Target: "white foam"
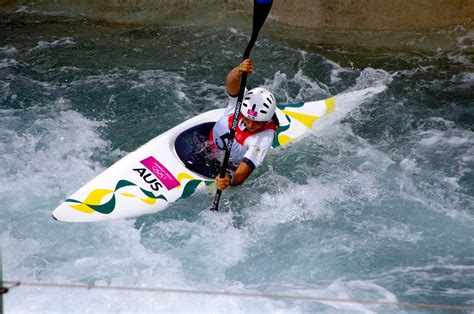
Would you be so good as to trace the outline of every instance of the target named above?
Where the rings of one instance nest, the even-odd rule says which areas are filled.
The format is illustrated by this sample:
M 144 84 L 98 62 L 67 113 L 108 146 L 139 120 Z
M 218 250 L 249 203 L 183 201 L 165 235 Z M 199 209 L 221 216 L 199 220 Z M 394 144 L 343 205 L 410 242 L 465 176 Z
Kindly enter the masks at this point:
M 355 86 L 353 86 L 352 90 L 359 90 L 371 87 L 384 86 L 388 85 L 393 79 L 392 75 L 385 71 L 381 69 L 374 69 L 370 67 L 364 69 L 356 80 Z
M 300 57 L 298 68 L 295 74 L 290 78 L 287 73 L 279 71 L 275 72 L 273 79 L 265 79 L 264 87 L 272 91 L 276 95 L 277 99 L 285 99 L 281 102 L 291 103 L 292 102 L 302 102 L 307 101 L 310 99 L 319 99 L 323 96 L 331 96 L 328 86 L 322 82 L 312 79 L 304 73 L 303 68 L 307 61 L 308 52 L 299 49 Z M 299 92 L 295 95 L 291 95 L 287 94 L 288 86 L 297 87 Z
M 314 127 L 314 134 L 328 131 L 332 133 L 331 128 L 343 118 L 349 116 L 347 115 L 360 105 L 386 90 L 386 85 L 381 84 L 374 87 L 371 87 L 360 90 L 356 90 L 347 92 L 346 93 L 338 94 L 336 99 L 337 103 L 333 112 L 320 118 Z
M 408 174 L 412 174 L 418 172 L 416 160 L 412 158 L 404 158 L 399 164 L 403 171 Z
M 76 44 L 76 43 L 72 37 L 64 37 L 48 42 L 50 41 L 39 41 L 36 46 L 28 50 L 28 52 L 31 52 L 40 50 L 44 50 L 56 47 L 65 46 L 71 46 Z
M 326 216 L 331 216 L 333 212 L 326 204 L 341 196 L 340 190 L 330 184 L 323 184 L 315 179 L 311 179 L 308 184 L 302 185 L 291 183 L 282 192 L 272 193 L 264 193 L 261 197 L 258 206 L 251 207 L 247 209 L 249 213 L 248 220 L 249 225 L 259 233 L 268 232 L 277 225 L 292 222 L 298 222 L 308 220 L 320 219 Z M 312 191 L 318 191 L 316 196 Z M 258 211 L 254 208 L 258 207 Z
M 457 38 L 457 47 L 463 50 L 470 49 L 474 48 L 474 31 L 470 32 L 465 35 L 461 36 Z
M 324 59 L 325 63 L 326 63 L 332 67 L 330 78 L 330 82 L 332 83 L 336 83 L 340 81 L 342 79 L 338 76 L 343 73 L 349 73 L 353 71 L 343 67 L 337 63 L 332 61 L 328 59 Z
M 469 58 L 464 55 L 463 55 L 456 52 L 454 53 L 449 53 L 447 56 L 447 58 L 451 61 L 453 61 L 459 63 L 463 65 L 469 66 L 473 66 L 473 64 L 470 60 Z
M 466 83 L 472 85 L 474 85 L 474 73 L 472 72 L 464 72 L 457 74 L 452 77 L 451 81 L 458 83 Z
M 93 152 L 99 150 L 108 154 L 108 142 L 100 138 L 98 130 L 104 123 L 89 120 L 77 112 L 72 110 L 67 99 L 61 98 L 47 108 L 37 107 L 20 110 L 2 111 L 1 122 L 2 132 L 0 189 L 3 229 L 1 235 L 3 250 L 4 279 L 48 282 L 148 286 L 187 287 L 180 262 L 171 255 L 152 252 L 141 244 L 141 233 L 134 226 L 134 220 L 115 221 L 101 224 L 63 224 L 53 221 L 50 217 L 52 208 L 68 195 L 103 170 L 103 166 L 92 160 Z M 52 311 L 67 311 L 74 308 L 80 308 L 82 312 L 95 312 L 106 309 L 129 309 L 129 304 L 135 304 L 138 309 L 151 309 L 149 303 L 141 304 L 142 297 L 161 308 L 183 308 L 178 296 L 163 305 L 156 300 L 156 296 L 104 291 L 88 291 L 61 289 L 18 288 L 9 293 L 5 300 L 5 307 L 11 312 Z M 60 302 L 51 302 L 52 298 L 59 298 Z M 129 298 L 131 303 L 123 302 Z M 32 121 L 24 123 L 32 117 Z
M 251 37 L 247 33 L 241 30 L 237 29 L 233 27 L 229 27 L 228 30 L 231 34 L 235 35 L 243 40 L 248 41 L 248 39 Z
M 230 212 L 217 215 L 209 211 L 205 211 L 201 213 L 198 221 L 190 222 L 182 220 L 167 222 L 159 222 L 155 224 L 157 235 L 153 237 L 168 239 L 169 238 L 176 238 L 181 239 L 172 249 L 169 253 L 177 257 L 181 261 L 184 271 L 197 282 L 206 282 L 207 286 L 220 283 L 225 280 L 225 271 L 239 262 L 246 256 L 246 252 L 249 239 L 247 234 L 233 226 L 232 222 L 233 214 Z M 199 272 L 195 272 L 194 269 L 199 269 Z M 214 236 L 219 233 L 219 237 Z M 209 264 L 209 260 L 214 262 Z
M 370 222 L 365 222 L 361 223 L 358 227 L 366 233 L 372 236 L 381 240 L 384 239 L 390 241 L 394 240 L 416 244 L 418 242 L 423 240 L 422 231 L 412 232 L 410 226 L 395 221 L 391 221 L 389 226 L 385 224 L 382 224 Z
M 124 291 L 111 292 L 98 289 L 53 289 L 31 288 L 12 289 L 12 291 L 5 298 L 5 307 L 14 313 L 35 312 L 42 312 L 46 313 L 55 312 L 73 312 L 80 308 L 81 313 L 130 312 L 132 308 L 134 312 L 155 312 L 164 313 L 205 311 L 207 313 L 219 313 L 224 311 L 228 313 L 252 313 L 257 309 L 264 312 L 275 313 L 301 312 L 298 305 L 288 305 L 281 301 L 272 301 L 271 299 L 226 297 L 220 296 L 199 296 L 175 293 L 164 293 Z
M 168 86 L 172 86 L 177 89 L 180 89 L 184 87 L 184 78 L 178 74 L 171 72 L 167 72 L 160 70 L 147 70 L 139 72 L 133 71 L 129 71 L 129 74 L 138 74 L 139 81 L 133 81 L 131 89 L 139 89 L 147 88 L 153 86 L 159 85 Z
M 10 67 L 14 67 L 18 65 L 20 63 L 14 59 L 2 59 L 2 61 L 0 63 L 0 69 L 8 68 Z
M 234 34 L 238 34 L 239 32 L 236 28 L 232 27 L 229 27 L 228 29 L 230 33 Z
M 77 71 L 81 71 L 83 70 L 79 68 L 74 66 L 63 66 L 59 68 L 60 73 L 61 72 Z
M 82 79 L 77 80 L 70 83 L 68 85 L 75 86 L 94 85 L 99 84 L 104 85 L 106 88 L 111 89 L 116 87 L 117 82 L 121 79 L 123 74 L 121 73 L 117 73 L 113 72 L 113 73 L 102 74 L 98 75 L 94 75 L 88 76 Z
M 359 280 L 347 281 L 340 280 L 333 281 L 323 292 L 325 296 L 348 300 L 369 300 L 385 302 L 397 302 L 397 298 L 396 295 L 383 287 L 372 282 Z M 365 313 L 379 313 L 384 307 L 387 312 L 387 306 L 383 305 L 366 305 L 358 303 L 342 303 L 327 301 L 323 303 L 330 305 L 339 310 L 346 310 L 359 311 Z
M 5 54 L 10 55 L 18 53 L 18 51 L 15 47 L 11 46 L 7 46 L 3 47 L 0 47 L 0 53 L 1 53 Z
M 103 123 L 88 120 L 75 111 L 67 110 L 59 111 L 56 117 L 52 118 L 43 108 L 33 108 L 23 113 L 28 115 L 30 111 L 35 111 L 36 119 L 28 124 L 25 131 L 20 132 L 9 129 L 5 136 L 6 138 L 3 157 L 3 166 L 9 169 L 17 169 L 14 176 L 8 176 L 0 179 L 2 187 L 11 194 L 24 195 L 26 190 L 28 195 L 36 194 L 40 197 L 47 195 L 51 197 L 57 193 L 59 188 L 72 192 L 73 187 L 77 188 L 82 182 L 93 177 L 101 167 L 90 160 L 94 150 L 108 146 L 106 141 L 97 136 L 96 131 Z M 60 97 L 55 104 L 55 108 L 64 108 L 68 106 L 68 101 Z M 31 190 L 32 184 L 36 189 Z
M 281 89 L 285 94 L 285 102 L 292 102 L 307 101 L 308 99 L 321 98 L 320 95 L 330 96 L 327 86 L 319 82 L 314 81 L 304 74 L 303 70 L 299 69 L 292 78 L 288 78 L 286 73 L 278 71 L 274 74 L 274 78 L 271 80 L 266 79 L 264 86 L 265 87 L 273 92 L 277 95 L 277 98 L 282 98 L 279 94 Z M 288 84 L 293 84 L 299 87 L 298 94 L 290 97 L 286 92 Z
M 160 222 L 154 225 L 156 231 L 150 238 L 158 253 L 146 248 L 142 245 L 143 237 L 140 231 L 134 228 L 134 220 L 107 222 L 109 223 L 75 225 L 65 224 L 57 226 L 48 234 L 49 243 L 45 247 L 44 238 L 40 242 L 15 240 L 10 235 L 3 235 L 7 248 L 18 245 L 19 251 L 14 260 L 8 259 L 6 273 L 8 277 L 13 273 L 9 267 L 15 267 L 20 260 L 24 265 L 29 259 L 36 263 L 42 263 L 39 259 L 31 259 L 32 255 L 42 254 L 46 250 L 50 253 L 44 254 L 41 258 L 44 263 L 36 265 L 41 268 L 41 275 L 32 272 L 30 267 L 24 272 L 15 268 L 15 275 L 35 281 L 44 278 L 49 282 L 76 283 L 120 286 L 155 287 L 204 290 L 233 291 L 249 293 L 253 291 L 240 284 L 225 281 L 225 271 L 241 259 L 245 252 L 246 244 L 248 240 L 246 234 L 232 226 L 232 213 L 218 215 L 208 212 L 203 212 L 198 221 L 191 223 L 184 221 Z M 257 309 L 265 309 L 275 313 L 288 309 L 298 310 L 297 306 L 288 305 L 284 302 L 258 298 L 253 299 L 232 297 L 143 292 L 67 289 L 19 288 L 9 293 L 5 300 L 5 307 L 14 312 L 44 311 L 68 311 L 75 308 L 80 308 L 82 312 L 116 311 L 125 311 L 132 308 L 136 311 L 192 311 L 197 308 L 213 311 L 247 312 Z M 160 245 L 159 239 L 171 234 L 172 237 L 181 236 L 183 240 L 168 249 Z M 54 236 L 59 232 L 64 235 L 60 239 Z M 51 302 L 53 298 L 62 302 Z
M 204 80 L 200 81 L 192 82 L 189 84 L 191 85 L 195 95 L 197 95 L 202 101 L 207 103 L 212 104 L 217 108 L 222 107 L 222 103 L 226 99 L 222 96 L 225 95 L 225 87 L 221 85 L 210 84 Z
M 19 13 L 30 12 L 27 6 L 20 6 L 17 8 L 18 9 L 13 12 L 15 13 Z
M 152 252 L 140 244 L 140 232 L 133 227 L 134 222 L 121 220 L 98 225 L 54 225 L 53 232 L 45 232 L 41 237 L 41 244 L 15 240 L 12 236 L 3 236 L 6 252 L 16 244 L 15 251 L 23 253 L 14 261 L 5 253 L 5 277 L 36 281 L 41 281 L 44 277 L 49 282 L 74 283 L 122 286 L 126 285 L 146 287 L 182 287 L 185 282 L 179 261 L 168 255 Z M 110 308 L 125 308 L 131 304 L 135 304 L 140 308 L 152 308 L 148 303 L 139 305 L 141 298 L 158 303 L 156 295 L 150 294 L 93 290 L 94 291 L 73 290 L 37 289 L 37 293 L 29 293 L 23 289 L 19 289 L 17 294 L 11 294 L 5 300 L 6 308 L 12 311 L 31 311 L 35 309 L 42 312 L 48 312 L 55 309 L 59 311 L 80 307 L 82 312 L 104 310 L 104 304 L 110 303 Z M 60 298 L 61 302 L 47 302 L 52 296 Z M 19 262 L 24 265 L 30 264 L 26 271 L 17 266 Z M 42 268 L 39 274 L 33 270 L 37 267 Z M 61 231 L 61 239 L 54 235 Z M 43 262 L 35 257 L 35 255 L 42 258 Z M 131 303 L 125 302 L 129 297 Z M 174 303 L 178 305 L 182 307 L 181 303 Z
M 455 264 L 453 262 L 454 257 L 446 256 L 433 261 L 426 262 L 419 266 L 398 266 L 380 274 L 382 278 L 392 277 L 402 281 L 405 278 L 409 278 L 409 280 L 425 282 L 428 287 L 433 284 L 439 284 L 442 282 L 468 282 L 472 281 L 474 266 L 471 265 Z M 418 295 L 422 292 L 429 294 L 432 293 L 432 289 L 427 289 L 423 287 L 410 287 L 405 294 Z M 465 287 L 454 288 L 448 284 L 442 288 L 445 288 L 449 289 L 449 294 L 461 294 L 465 289 Z
M 420 144 L 424 146 L 436 146 L 443 145 L 454 146 L 458 146 L 466 144 L 474 144 L 474 134 L 469 134 L 470 132 L 463 131 L 461 135 L 447 135 L 446 132 L 438 130 L 430 130 L 426 131 L 420 132 L 421 137 Z
M 398 307 L 392 305 L 372 304 L 365 304 L 356 301 L 362 300 L 394 303 L 398 301 L 396 295 L 387 289 L 379 285 L 369 281 L 357 280 L 347 280 L 340 278 L 335 280 L 326 286 L 314 286 L 308 285 L 304 286 L 298 285 L 288 285 L 285 287 L 287 291 L 292 291 L 292 294 L 307 297 L 312 297 L 322 299 L 313 303 L 314 304 L 324 304 L 328 307 L 316 310 L 319 312 L 327 312 L 331 313 L 334 311 L 340 312 L 369 313 L 375 313 L 388 312 Z M 272 289 L 277 289 L 276 293 L 287 294 L 287 292 L 278 290 L 280 287 L 272 287 Z M 343 300 L 343 302 L 332 301 L 323 299 L 336 299 Z M 298 312 L 307 312 L 303 306 Z M 316 311 L 312 307 L 310 311 Z M 355 302 L 346 302 L 351 300 Z
M 1 99 L 5 100 L 6 99 L 11 96 L 12 96 L 12 94 L 10 82 L 0 81 L 1 87 L 1 91 L 2 91 L 0 95 Z
M 416 148 L 401 160 L 400 165 L 402 172 L 397 179 L 399 184 L 401 197 L 419 204 L 443 214 L 454 220 L 467 224 L 473 221 L 474 217 L 466 204 L 472 204 L 474 199 L 465 192 L 465 176 L 472 172 L 471 162 L 474 151 L 474 134 L 471 130 L 460 129 L 451 121 L 441 118 L 431 117 L 429 125 L 437 128 L 419 131 L 412 138 L 412 146 Z M 441 170 L 428 165 L 432 163 L 441 165 Z
M 250 206 L 248 210 L 248 222 L 251 227 L 259 232 L 266 232 L 281 224 L 311 220 L 322 220 L 330 218 L 334 215 L 334 202 L 367 201 L 375 200 L 382 191 L 379 180 L 379 176 L 383 176 L 387 168 L 395 162 L 362 139 L 356 138 L 349 127 L 332 121 L 331 128 L 324 128 L 315 133 L 315 137 L 310 137 L 302 143 L 290 144 L 296 145 L 298 150 L 303 151 L 309 146 L 321 145 L 327 149 L 340 150 L 340 158 L 329 157 L 321 162 L 326 168 L 319 174 L 314 177 L 310 175 L 314 173 L 312 165 L 295 165 L 293 170 L 295 179 L 300 171 L 310 177 L 305 184 L 299 184 L 292 182 L 291 178 L 280 177 L 271 170 L 250 184 L 257 186 L 274 186 L 270 192 L 266 192 L 259 196 L 258 204 Z M 344 156 L 356 156 L 352 166 L 342 167 L 339 162 L 348 162 Z M 274 158 L 272 153 L 269 158 Z M 277 158 L 279 153 L 275 152 Z
M 193 103 L 191 101 L 183 91 L 178 91 L 180 90 L 176 91 L 175 92 L 176 98 L 180 101 L 185 102 L 189 104 Z
M 464 153 L 461 157 L 469 157 L 465 161 L 469 161 L 469 158 L 472 154 L 474 143 L 474 132 L 464 129 L 460 129 L 451 121 L 441 118 L 431 118 L 430 120 L 434 121 L 440 124 L 439 128 L 422 131 L 417 134 L 418 142 L 421 145 L 426 149 L 433 149 L 445 151 L 457 149 Z

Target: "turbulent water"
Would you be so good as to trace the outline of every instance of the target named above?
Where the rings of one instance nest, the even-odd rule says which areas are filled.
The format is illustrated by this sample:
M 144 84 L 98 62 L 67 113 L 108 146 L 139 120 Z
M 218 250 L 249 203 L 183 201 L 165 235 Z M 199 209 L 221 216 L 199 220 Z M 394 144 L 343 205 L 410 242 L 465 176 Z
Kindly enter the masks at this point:
M 264 85 L 273 91 L 280 103 L 323 99 L 332 95 L 369 87 L 386 88 L 382 93 L 365 100 L 347 114 L 319 128 L 315 134 L 272 153 L 243 186 L 225 190 L 219 214 L 208 212 L 213 191 L 203 192 L 171 206 L 161 212 L 132 219 L 88 224 L 71 224 L 52 221 L 51 212 L 63 200 L 118 159 L 168 129 L 204 111 L 225 106 L 225 73 L 239 62 L 248 38 L 248 28 L 223 26 L 203 27 L 181 26 L 130 28 L 100 26 L 74 21 L 57 23 L 28 21 L 2 24 L 0 34 L 0 231 L 2 244 L 4 280 L 36 282 L 197 290 L 261 294 L 278 294 L 360 300 L 474 306 L 474 105 L 474 32 L 458 27 L 441 34 L 453 39 L 454 49 L 417 50 L 416 42 L 424 42 L 424 35 L 408 34 L 404 49 L 384 49 L 362 44 L 328 45 L 306 42 L 300 32 L 298 40 L 291 41 L 293 30 L 266 25 L 252 54 L 256 69 L 248 86 Z M 297 312 L 397 313 L 446 312 L 450 310 L 361 303 L 319 302 L 298 300 L 128 291 L 90 290 L 19 286 L 4 296 L 5 312 L 73 312 L 124 311 Z

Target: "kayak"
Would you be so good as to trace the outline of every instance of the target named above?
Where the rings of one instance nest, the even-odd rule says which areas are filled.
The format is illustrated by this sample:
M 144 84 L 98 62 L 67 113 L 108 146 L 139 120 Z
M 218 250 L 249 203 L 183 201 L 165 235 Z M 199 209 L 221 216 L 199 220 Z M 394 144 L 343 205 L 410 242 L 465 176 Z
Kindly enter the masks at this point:
M 224 113 L 224 109 L 216 109 L 201 114 L 188 120 L 161 134 L 116 162 L 69 197 L 54 210 L 52 215 L 55 220 L 67 222 L 91 222 L 133 217 L 157 212 L 164 209 L 176 201 L 190 197 L 195 192 L 212 186 L 217 172 L 199 159 L 200 144 L 205 143 L 215 123 Z M 280 125 L 277 129 L 273 147 L 284 146 L 314 132 L 314 128 L 320 118 L 333 112 L 349 98 L 365 98 L 380 92 L 381 88 L 367 88 L 362 90 L 338 95 L 324 100 L 278 105 L 276 112 Z

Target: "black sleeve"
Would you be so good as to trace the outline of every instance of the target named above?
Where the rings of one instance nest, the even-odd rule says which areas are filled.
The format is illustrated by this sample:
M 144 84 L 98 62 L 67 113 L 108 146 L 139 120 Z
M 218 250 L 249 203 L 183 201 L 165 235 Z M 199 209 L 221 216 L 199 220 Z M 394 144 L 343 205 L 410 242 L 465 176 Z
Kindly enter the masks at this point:
M 244 157 L 242 161 L 242 162 L 246 163 L 253 171 L 256 168 L 253 162 L 249 159 L 245 157 Z

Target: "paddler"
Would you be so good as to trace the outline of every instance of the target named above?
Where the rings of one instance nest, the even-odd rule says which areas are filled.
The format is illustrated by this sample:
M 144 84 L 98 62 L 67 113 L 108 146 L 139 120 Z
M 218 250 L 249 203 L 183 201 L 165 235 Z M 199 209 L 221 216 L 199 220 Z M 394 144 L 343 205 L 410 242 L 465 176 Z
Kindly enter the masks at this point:
M 275 131 L 278 126 L 278 120 L 275 115 L 276 101 L 272 93 L 262 87 L 258 87 L 245 92 L 243 100 L 230 156 L 230 161 L 235 171 L 228 172 L 225 178 L 216 177 L 215 183 L 217 188 L 221 190 L 226 189 L 229 185 L 234 186 L 242 184 L 249 176 L 255 168 L 261 164 L 272 145 L 275 135 Z M 247 72 L 248 75 L 252 74 L 254 69 L 251 59 L 246 59 L 238 66 L 232 69 L 228 74 L 226 80 L 226 85 L 228 97 L 228 105 L 223 116 L 219 119 L 211 132 L 210 139 L 213 143 L 214 148 L 223 151 L 225 150 L 231 127 L 234 112 L 240 87 L 240 83 L 243 72 Z

